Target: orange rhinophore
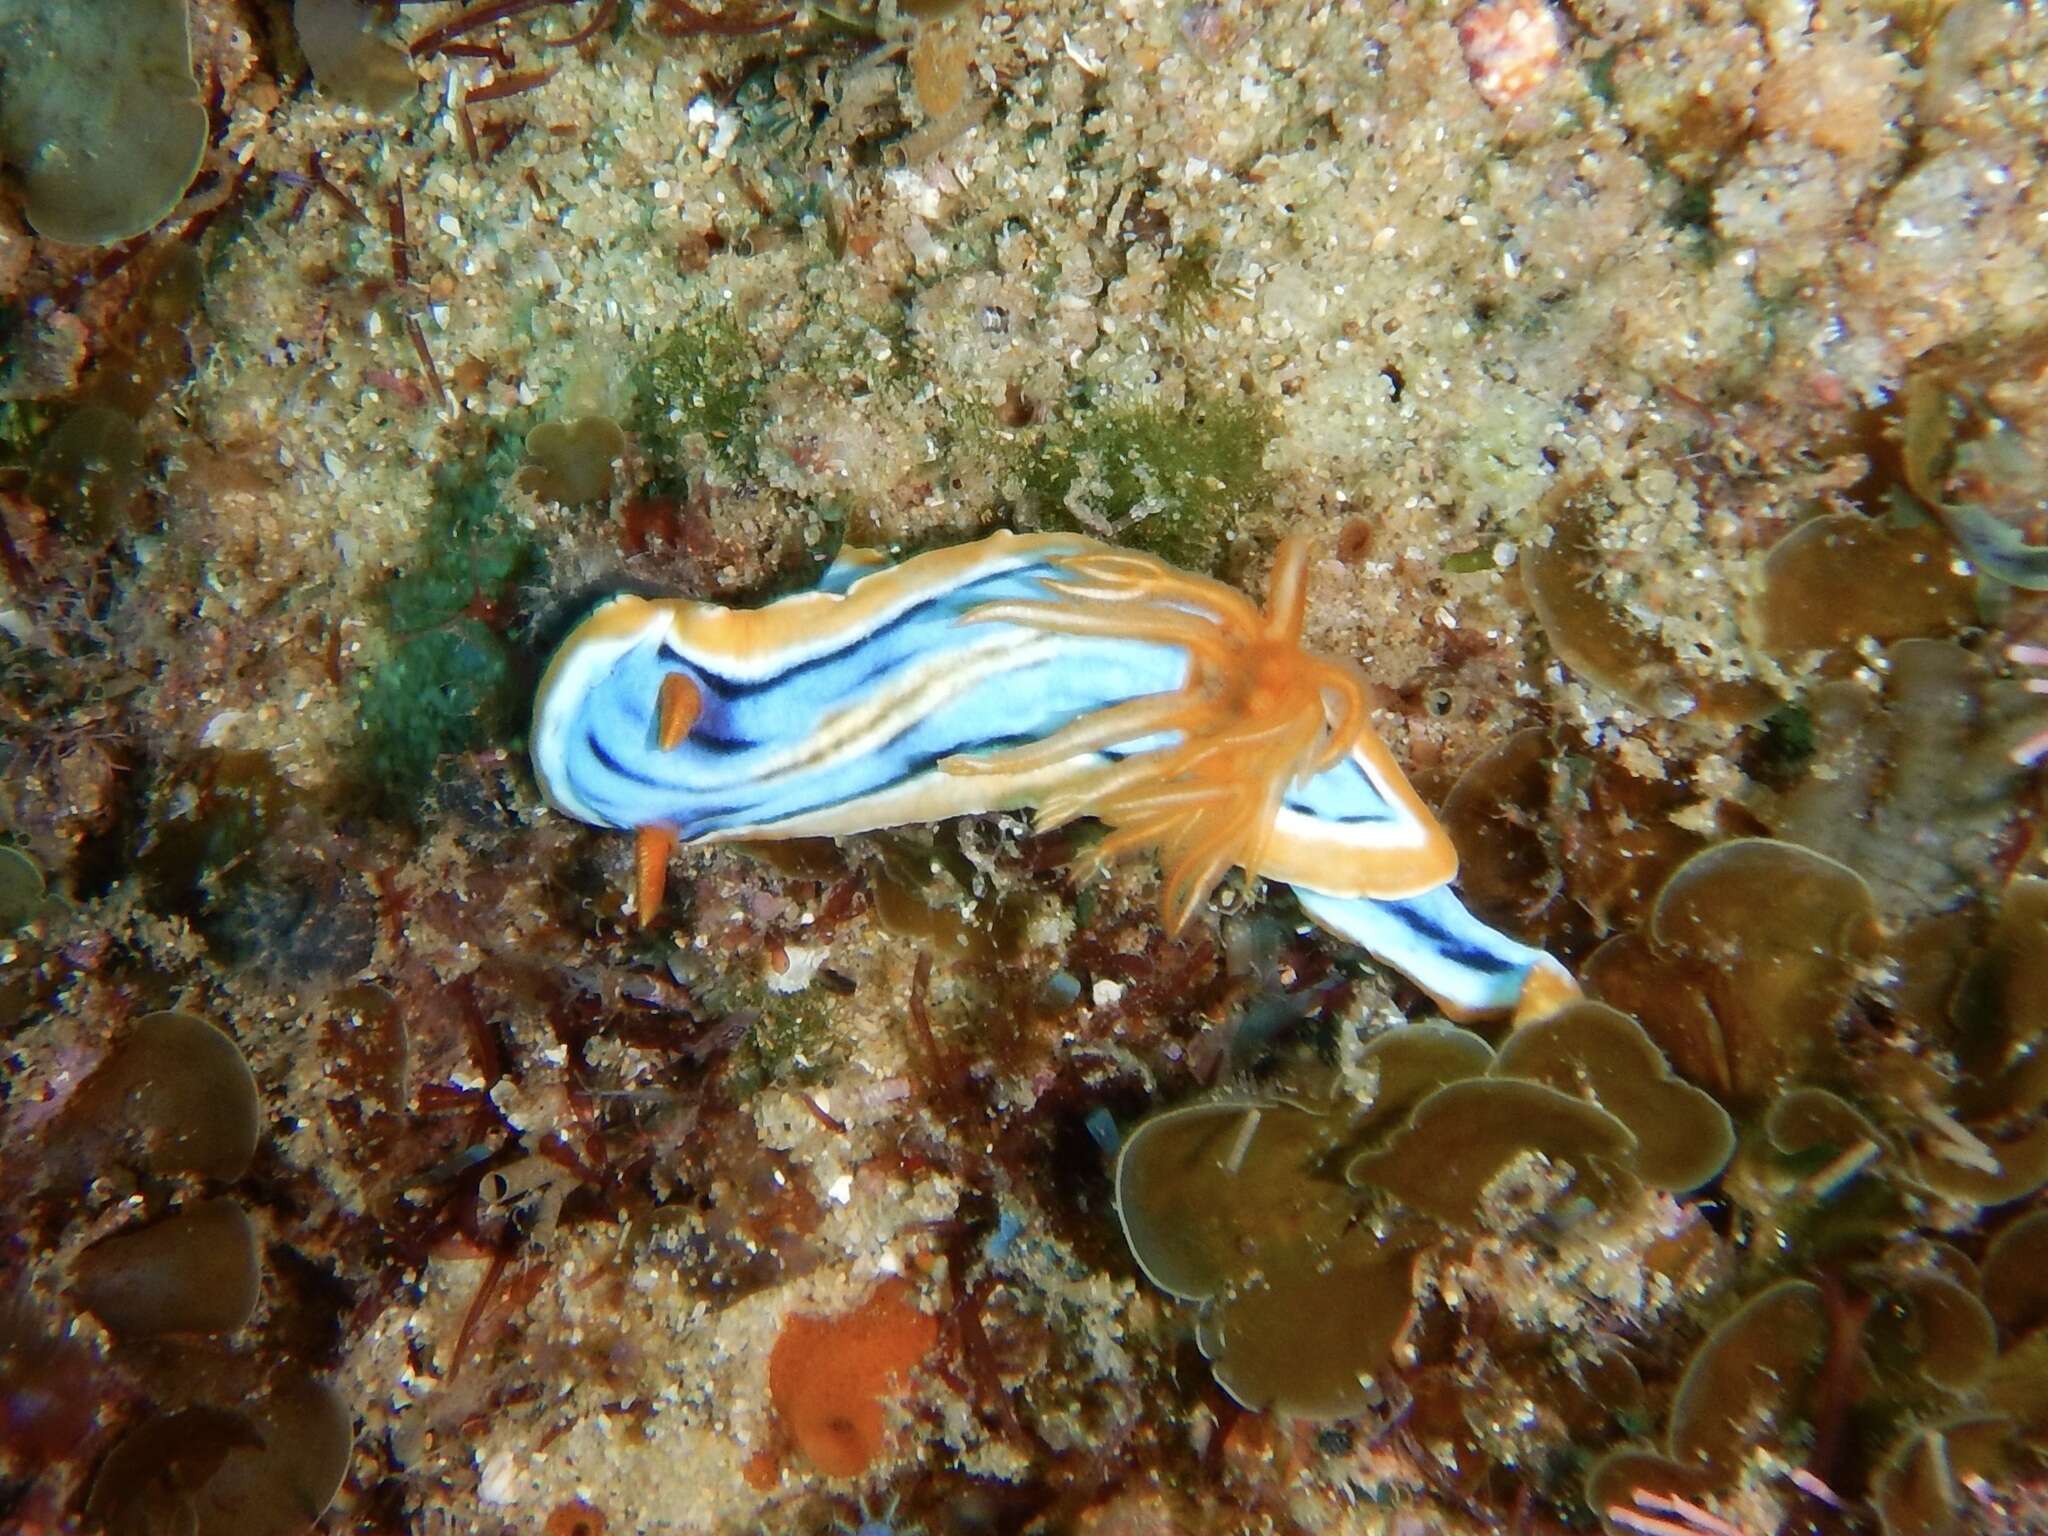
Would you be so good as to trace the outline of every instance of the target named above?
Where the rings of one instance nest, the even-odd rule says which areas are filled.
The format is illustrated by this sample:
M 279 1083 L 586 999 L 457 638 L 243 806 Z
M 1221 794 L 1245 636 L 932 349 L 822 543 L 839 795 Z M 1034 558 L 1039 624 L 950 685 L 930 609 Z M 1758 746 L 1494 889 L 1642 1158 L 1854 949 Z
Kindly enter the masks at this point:
M 659 693 L 658 711 L 657 744 L 662 751 L 673 751 L 680 745 L 702 711 L 702 694 L 687 677 L 679 673 L 671 673 L 663 679 Z

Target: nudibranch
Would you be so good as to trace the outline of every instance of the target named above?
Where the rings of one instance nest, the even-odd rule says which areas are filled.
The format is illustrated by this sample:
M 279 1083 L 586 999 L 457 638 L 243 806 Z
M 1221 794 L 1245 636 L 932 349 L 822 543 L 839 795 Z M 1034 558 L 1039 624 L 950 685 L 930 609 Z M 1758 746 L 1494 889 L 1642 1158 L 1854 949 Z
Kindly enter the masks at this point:
M 1299 540 L 1281 546 L 1263 610 L 1232 587 L 1078 535 L 1001 533 L 892 564 L 867 551 L 842 552 L 815 589 L 749 609 L 621 594 L 602 602 L 567 638 L 545 671 L 534 706 L 530 746 L 539 783 L 553 808 L 592 825 L 636 832 L 636 911 L 643 922 L 659 909 L 669 857 L 678 843 L 842 835 L 993 810 L 1034 808 L 1041 828 L 1093 816 L 1109 828 L 1091 860 L 1156 849 L 1163 869 L 1165 922 L 1184 926 L 1232 867 L 1293 886 L 1310 917 L 1408 975 L 1457 1017 L 1544 1011 L 1576 990 L 1561 965 L 1473 919 L 1452 893 L 1456 851 L 1368 723 L 1369 688 L 1355 667 L 1302 649 L 1308 550 Z

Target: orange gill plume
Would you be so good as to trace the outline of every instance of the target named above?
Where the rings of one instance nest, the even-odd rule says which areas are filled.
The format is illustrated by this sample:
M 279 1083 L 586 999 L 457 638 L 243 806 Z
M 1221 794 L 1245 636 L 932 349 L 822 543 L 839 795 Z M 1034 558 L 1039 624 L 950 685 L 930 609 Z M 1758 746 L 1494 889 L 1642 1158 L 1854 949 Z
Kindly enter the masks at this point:
M 1042 831 L 1091 815 L 1113 829 L 1082 861 L 1092 871 L 1128 854 L 1156 847 L 1165 877 L 1161 908 L 1169 930 L 1182 929 L 1233 865 L 1257 873 L 1286 793 L 1343 759 L 1364 726 L 1369 685 L 1351 664 L 1305 652 L 1300 644 L 1306 601 L 1308 544 L 1289 537 L 1276 554 L 1263 613 L 1234 589 L 1129 552 L 1087 553 L 1059 561 L 1072 580 L 1048 583 L 1060 599 L 988 603 L 969 614 L 969 622 L 1003 621 L 1064 633 L 1153 641 L 1185 650 L 1190 666 L 1184 687 L 1100 710 L 1029 746 L 946 761 L 947 771 L 1013 773 L 1047 769 L 1081 755 L 1169 732 L 1175 740 L 1109 763 L 1044 796 L 1036 820 Z

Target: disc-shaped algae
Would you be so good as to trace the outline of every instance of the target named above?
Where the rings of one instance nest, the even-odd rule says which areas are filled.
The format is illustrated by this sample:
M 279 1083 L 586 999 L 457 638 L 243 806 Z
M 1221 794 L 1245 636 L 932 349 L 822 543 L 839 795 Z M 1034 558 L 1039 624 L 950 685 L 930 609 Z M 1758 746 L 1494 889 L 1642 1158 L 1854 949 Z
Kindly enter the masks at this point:
M 1877 954 L 1878 932 L 1875 904 L 1863 878 L 1837 861 L 1790 843 L 1744 838 L 1710 847 L 1684 864 L 1660 892 L 1651 914 L 1650 939 L 1661 957 L 1697 966 L 1726 1054 L 1729 1090 L 1737 1102 L 1755 1101 L 1790 1079 L 1809 1081 L 1833 1069 L 1832 1025 L 1850 998 L 1858 971 Z M 1651 1016 L 1643 1017 L 1653 1036 L 1660 1035 Z
M 133 416 L 105 405 L 85 405 L 74 411 L 40 443 L 30 483 L 30 494 L 52 514 L 70 537 L 104 543 L 133 526 L 132 515 L 142 493 L 145 449 L 142 434 Z
M 115 1333 L 132 1339 L 176 1333 L 230 1333 L 246 1322 L 256 1307 L 260 1277 L 255 1229 L 239 1205 L 229 1198 L 198 1203 L 151 1225 L 103 1239 L 80 1255 L 74 1277 L 82 1301 Z
M 1569 1163 L 1582 1173 L 1589 1171 L 1589 1158 L 1626 1168 L 1636 1148 L 1636 1139 L 1622 1122 L 1597 1105 L 1544 1085 L 1505 1077 L 1454 1081 L 1421 1100 L 1408 1124 L 1382 1148 L 1352 1159 L 1346 1173 L 1352 1185 L 1379 1187 L 1455 1230 L 1474 1230 L 1487 1224 L 1491 1215 L 1489 1197 L 1496 1180 L 1529 1153 Z
M 1352 1140 L 1361 1147 L 1376 1144 L 1401 1125 L 1418 1102 L 1448 1083 L 1485 1075 L 1493 1059 L 1493 1050 L 1479 1035 L 1451 1024 L 1426 1023 L 1397 1027 L 1369 1040 L 1359 1054 L 1359 1069 L 1371 1076 L 1374 1086 L 1370 1104 L 1354 1118 L 1349 1129 Z
M 2027 1214 L 2001 1230 L 1985 1254 L 1981 1280 L 1982 1297 L 1999 1327 L 2010 1341 L 2048 1323 L 2048 1208 Z
M 1623 608 L 1600 594 L 1596 576 L 1607 558 L 1596 545 L 1604 508 L 1581 487 L 1567 487 L 1551 509 L 1549 543 L 1526 546 L 1524 578 L 1531 605 L 1554 651 L 1567 668 L 1616 695 L 1641 713 L 1660 718 L 1690 717 L 1720 723 L 1743 724 L 1759 718 L 1774 704 L 1774 695 L 1754 681 L 1705 677 L 1686 665 L 1668 643 L 1636 626 Z
M 243 1442 L 234 1446 L 194 1498 L 198 1536 L 290 1536 L 308 1529 L 332 1501 L 346 1473 L 353 1444 L 353 1425 L 348 1409 L 330 1388 L 309 1378 L 290 1378 L 273 1388 L 251 1411 L 260 1447 Z
M 1886 1151 L 1891 1143 L 1861 1111 L 1837 1094 L 1825 1089 L 1796 1086 L 1778 1097 L 1769 1107 L 1762 1122 L 1764 1132 L 1774 1150 L 1788 1157 L 1815 1155 L 1831 1159 L 1867 1141 L 1876 1152 Z
M 1828 661 L 1833 676 L 1861 662 L 1856 646 L 1867 637 L 1882 641 L 1949 634 L 1974 619 L 1974 578 L 1959 573 L 1940 530 L 1927 523 L 1899 525 L 1853 512 L 1834 512 L 1811 518 L 1778 542 L 1766 560 L 1756 607 L 1762 646 L 1790 668 L 1816 652 Z
M 1997 1414 L 1974 1414 L 1914 1427 L 1898 1440 L 1873 1482 L 1873 1501 L 1886 1536 L 1960 1536 L 1985 1528 L 1969 1485 L 1979 1483 L 1996 1487 L 2006 1482 L 2013 1468 L 2010 1421 Z
M 1630 1444 L 1606 1453 L 1587 1470 L 1586 1501 L 1600 1516 L 1607 1536 L 1640 1536 L 1640 1524 L 1645 1514 L 1654 1514 L 1674 1497 L 1696 1502 L 1706 1497 L 1715 1480 L 1706 1468 L 1682 1466 L 1653 1447 Z
M 354 1437 L 349 1411 L 331 1389 L 311 1379 L 290 1374 L 253 1403 L 234 1411 L 204 1404 L 146 1420 L 127 1433 L 102 1462 L 88 1495 L 87 1510 L 96 1527 L 121 1536 L 162 1536 L 293 1536 L 308 1529 L 331 1502 L 346 1472 Z
M 233 1449 L 261 1447 L 261 1440 L 253 1423 L 241 1412 L 208 1406 L 198 1406 L 147 1419 L 128 1432 L 103 1459 L 87 1497 L 86 1512 L 96 1527 L 121 1536 L 191 1536 L 198 1530 L 194 1497 L 217 1472 Z
M 237 1045 L 214 1025 L 185 1013 L 157 1012 L 140 1019 L 81 1090 L 76 1114 L 61 1131 L 66 1143 L 80 1142 L 105 1151 L 111 1139 L 113 1155 L 133 1157 L 146 1170 L 158 1174 L 186 1171 L 229 1182 L 247 1172 L 258 1141 L 260 1106 L 255 1080 Z
M 1443 801 L 1439 816 L 1460 855 L 1459 890 L 1467 906 L 1487 919 L 1516 926 L 1515 919 L 1527 918 L 1532 895 L 1556 883 L 1554 860 L 1543 835 L 1543 816 L 1550 796 L 1552 751 L 1547 730 L 1532 726 L 1507 737 L 1467 767 Z M 1529 937 L 1526 926 L 1518 928 L 1521 937 Z
M 614 464 L 629 448 L 624 430 L 607 417 L 593 416 L 566 422 L 547 422 L 534 427 L 526 439 L 527 464 L 519 471 L 518 484 L 541 500 L 568 506 L 586 505 L 608 499 L 614 487 Z
M 1342 1123 L 1279 1101 L 1234 1102 L 1187 1105 L 1149 1118 L 1126 1141 L 1116 1166 L 1116 1204 L 1131 1251 L 1149 1280 L 1172 1295 L 1196 1301 L 1214 1295 L 1258 1264 L 1262 1248 L 1284 1242 L 1334 1243 L 1348 1223 L 1355 1202 L 1340 1181 L 1311 1176 L 1343 1131 Z
M 407 52 L 372 28 L 375 12 L 353 0 L 296 0 L 293 15 L 297 36 L 322 94 L 375 113 L 393 113 L 412 98 L 418 81 Z
M 2048 1328 L 2028 1335 L 1999 1356 L 1980 1388 L 1979 1395 L 1987 1408 L 2011 1417 L 2025 1443 L 2037 1451 L 2048 1446 Z
M 1197 1336 L 1218 1383 L 1242 1406 L 1311 1419 L 1344 1418 L 1360 1413 L 1378 1397 L 1377 1378 L 1387 1371 L 1393 1346 L 1403 1332 L 1413 1306 L 1414 1248 L 1399 1245 L 1383 1246 L 1363 1230 L 1342 1242 L 1332 1254 L 1316 1257 L 1301 1249 L 1271 1257 L 1258 1281 L 1206 1310 Z
M 2031 1116 L 2048 1104 L 2048 997 L 2048 880 L 2022 877 L 2012 880 L 2005 891 L 1998 920 L 1970 971 L 1956 1006 L 1957 1054 L 1965 1077 L 1955 1109 L 1967 1121 L 2004 1116 Z
M 1783 1427 L 1811 1419 L 1810 1395 L 1828 1344 L 1828 1322 L 1819 1287 L 1804 1280 L 1784 1280 L 1756 1295 L 1709 1333 L 1689 1362 L 1670 1408 L 1667 1445 L 1672 1458 L 1682 1465 L 1710 1469 L 1721 1477 L 1732 1477 L 1747 1456 Z
M 1603 1004 L 1582 1000 L 1509 1036 L 1492 1066 L 1492 1075 L 1538 1082 L 1592 1100 L 1620 1120 L 1638 1140 L 1630 1169 L 1651 1186 L 1686 1191 L 1704 1184 L 1721 1171 L 1735 1147 L 1730 1117 L 1708 1094 L 1675 1078 L 1660 1051 L 1632 1018 Z
M 1905 1276 L 1881 1286 L 1888 1294 L 1868 1322 L 1865 1350 L 1874 1365 L 1895 1365 L 1935 1387 L 1965 1393 L 1985 1376 L 1997 1354 L 1996 1325 L 1984 1303 L 1961 1283 L 1945 1275 L 1924 1273 Z
M 0 930 L 12 930 L 27 922 L 41 907 L 45 899 L 46 883 L 40 867 L 21 849 L 0 846 Z
M 1912 1173 L 1917 1183 L 1946 1198 L 1992 1207 L 2023 1198 L 2048 1185 L 2048 1119 L 2032 1119 L 1991 1127 L 1976 1127 L 1960 1140 L 1946 1128 L 1930 1128 L 1915 1134 Z
M 1117 1201 L 1128 1242 L 1147 1278 L 1175 1296 L 1205 1302 L 1197 1337 L 1220 1385 L 1246 1407 L 1317 1419 L 1349 1416 L 1369 1406 L 1412 1309 L 1413 1243 L 1380 1240 L 1370 1228 L 1352 1225 L 1359 1201 L 1327 1165 L 1346 1130 L 1342 1116 L 1316 1114 L 1281 1100 L 1237 1101 L 1187 1105 L 1152 1117 L 1127 1140 L 1117 1168 Z
M 6 81 L 0 96 L 0 156 L 21 175 L 26 216 L 39 235 L 67 244 L 98 245 L 124 240 L 150 229 L 175 206 L 201 165 L 209 123 L 192 70 L 186 0 L 104 0 L 98 4 L 57 4 L 47 0 L 0 0 L 0 70 Z

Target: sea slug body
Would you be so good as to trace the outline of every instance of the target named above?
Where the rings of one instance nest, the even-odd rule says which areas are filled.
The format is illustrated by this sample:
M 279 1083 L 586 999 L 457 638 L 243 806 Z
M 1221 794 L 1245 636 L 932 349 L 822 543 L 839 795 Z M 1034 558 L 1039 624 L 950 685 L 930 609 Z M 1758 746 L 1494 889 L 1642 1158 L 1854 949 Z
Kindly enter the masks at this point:
M 553 807 L 586 823 L 638 833 L 638 909 L 644 921 L 659 905 L 667 857 L 677 842 L 843 835 L 991 810 L 1035 807 L 1041 827 L 1092 815 L 1110 826 L 1093 861 L 1156 848 L 1164 870 L 1167 923 L 1183 926 L 1231 866 L 1294 886 L 1309 916 L 1404 972 L 1458 1016 L 1539 1011 L 1575 990 L 1557 962 L 1478 923 L 1449 890 L 1457 855 L 1366 720 L 1367 685 L 1352 667 L 1300 648 L 1307 549 L 1295 540 L 1281 547 L 1264 611 L 1233 588 L 1073 534 L 999 534 L 890 565 L 868 551 L 843 552 L 816 589 L 750 609 L 621 595 L 602 602 L 557 650 L 536 695 L 530 746 L 538 779 Z

